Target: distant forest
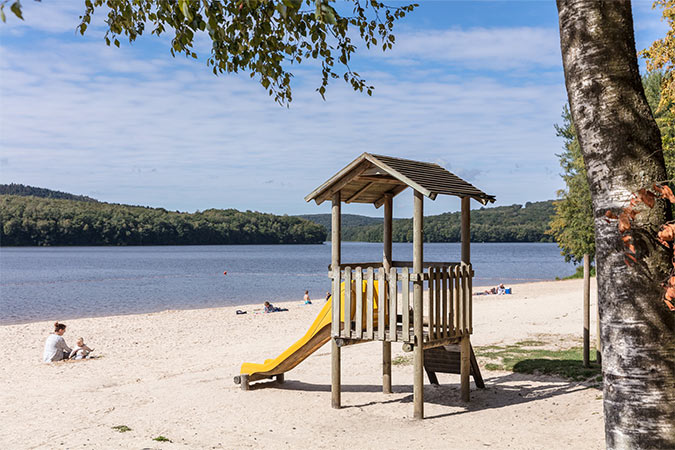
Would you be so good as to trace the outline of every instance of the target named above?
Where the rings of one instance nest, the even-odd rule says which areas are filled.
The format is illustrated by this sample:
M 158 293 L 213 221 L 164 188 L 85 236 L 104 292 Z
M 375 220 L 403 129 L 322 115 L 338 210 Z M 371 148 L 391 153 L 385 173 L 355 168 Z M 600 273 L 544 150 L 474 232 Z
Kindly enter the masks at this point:
M 18 184 L 0 185 L 0 246 L 96 245 L 210 245 L 233 244 L 318 244 L 330 238 L 331 214 L 317 214 L 298 216 L 282 216 L 246 211 L 210 209 L 202 212 L 190 213 L 173 212 L 166 209 L 105 203 L 89 197 Z M 553 242 L 552 237 L 546 233 L 554 210 L 553 201 L 530 203 L 472 210 L 471 219 L 472 242 Z M 343 241 L 382 242 L 382 218 L 345 214 L 342 218 Z M 424 241 L 429 242 L 460 242 L 460 212 L 424 217 Z M 393 242 L 412 242 L 412 219 L 395 219 L 393 225 Z
M 93 202 L 97 202 L 97 200 L 87 196 L 78 195 L 42 188 L 12 183 L 10 184 L 0 184 L 0 195 L 7 195 L 30 196 L 45 198 L 62 199 L 82 201 Z
M 193 213 L 170 212 L 164 209 L 104 203 L 89 199 L 85 201 L 57 198 L 53 195 L 71 195 L 38 188 L 19 189 L 10 184 L 16 192 L 24 192 L 24 195 L 0 195 L 0 246 L 96 245 L 210 245 L 233 244 L 317 244 L 326 241 L 326 231 L 324 227 L 298 217 L 238 211 L 233 209 L 222 210 L 214 209 Z
M 549 223 L 555 211 L 553 200 L 529 203 L 524 206 L 517 204 L 506 206 L 476 209 L 471 211 L 471 237 L 473 242 L 553 242 L 552 236 L 548 235 Z M 424 242 L 460 242 L 460 211 L 424 217 Z M 362 216 L 353 216 L 342 222 L 343 241 L 382 242 L 382 219 Z M 394 219 L 392 227 L 392 237 L 394 242 L 412 242 L 412 219 Z M 330 239 L 330 214 L 300 216 L 326 226 Z

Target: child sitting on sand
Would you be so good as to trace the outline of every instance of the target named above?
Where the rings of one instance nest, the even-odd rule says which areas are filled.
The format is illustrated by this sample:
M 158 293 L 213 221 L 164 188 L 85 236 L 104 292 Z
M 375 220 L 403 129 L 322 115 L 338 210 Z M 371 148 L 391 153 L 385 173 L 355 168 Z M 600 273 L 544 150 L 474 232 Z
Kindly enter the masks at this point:
M 93 349 L 89 348 L 84 342 L 82 337 L 79 337 L 76 344 L 75 348 L 71 351 L 70 355 L 70 359 L 78 360 L 88 358 Z

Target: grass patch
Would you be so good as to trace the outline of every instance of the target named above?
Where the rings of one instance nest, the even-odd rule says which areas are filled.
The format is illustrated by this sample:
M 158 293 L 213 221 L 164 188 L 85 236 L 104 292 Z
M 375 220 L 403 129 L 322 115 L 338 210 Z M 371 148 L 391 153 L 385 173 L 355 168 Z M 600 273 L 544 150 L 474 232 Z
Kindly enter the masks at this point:
M 528 346 L 533 347 L 538 346 L 542 346 L 546 345 L 546 342 L 535 340 L 525 340 L 516 343 L 515 346 Z
M 392 365 L 397 366 L 406 366 L 412 364 L 412 356 L 408 355 L 400 355 L 392 359 Z
M 121 433 L 127 432 L 132 430 L 131 428 L 125 425 L 119 425 L 111 427 L 112 429 L 117 431 Z
M 522 344 L 529 342 L 528 346 L 535 346 L 530 343 L 539 341 L 523 341 L 518 345 L 479 347 L 474 349 L 477 356 L 492 360 L 483 366 L 488 370 L 503 370 L 521 373 L 555 375 L 577 381 L 593 380 L 599 382 L 602 378 L 600 365 L 595 361 L 591 361 L 588 368 L 583 367 L 583 349 L 579 347 L 556 351 L 540 349 L 524 348 Z M 543 345 L 542 342 L 535 345 Z
M 581 265 L 576 267 L 576 270 L 574 274 L 562 278 L 563 280 L 576 279 L 583 279 L 584 277 L 584 269 L 583 265 Z M 590 274 L 591 278 L 596 276 L 596 271 L 595 266 L 591 266 L 590 270 Z M 557 276 L 556 279 L 560 279 Z
M 152 439 L 155 441 L 164 442 L 168 442 L 172 443 L 173 441 L 161 435 L 154 438 Z

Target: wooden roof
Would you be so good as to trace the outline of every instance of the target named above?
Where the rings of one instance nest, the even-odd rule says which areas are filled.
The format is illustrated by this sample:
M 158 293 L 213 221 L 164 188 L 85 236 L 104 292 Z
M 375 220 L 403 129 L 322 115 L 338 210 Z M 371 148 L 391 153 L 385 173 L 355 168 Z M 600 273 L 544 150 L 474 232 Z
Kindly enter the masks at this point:
M 485 205 L 489 202 L 495 202 L 495 197 L 487 194 L 436 164 L 410 160 L 386 156 L 364 153 L 304 198 L 307 202 L 315 200 L 318 205 L 331 198 L 334 193 L 341 192 L 341 199 L 346 203 L 372 203 L 379 208 L 384 202 L 385 194 L 397 195 L 408 187 L 412 188 L 433 200 L 439 194 L 473 198 Z

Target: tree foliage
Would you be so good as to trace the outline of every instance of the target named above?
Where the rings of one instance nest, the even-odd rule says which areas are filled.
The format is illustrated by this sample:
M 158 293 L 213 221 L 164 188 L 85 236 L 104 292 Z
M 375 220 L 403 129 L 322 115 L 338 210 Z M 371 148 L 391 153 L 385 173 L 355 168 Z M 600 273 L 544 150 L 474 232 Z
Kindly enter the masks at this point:
M 563 171 L 561 175 L 566 187 L 558 192 L 559 200 L 555 202 L 556 212 L 551 221 L 549 233 L 555 238 L 566 261 L 581 262 L 584 254 L 588 253 L 593 258 L 595 254 L 595 233 L 590 191 L 584 162 L 576 131 L 567 105 L 564 105 L 562 116 L 562 125 L 555 125 L 556 135 L 563 138 L 563 152 L 557 155 L 560 159 L 560 164 Z M 664 157 L 669 178 L 675 177 L 675 114 L 671 108 L 672 101 L 667 100 L 663 103 L 665 97 L 662 90 L 664 75 L 661 71 L 654 71 L 642 76 L 642 82 L 648 102 L 661 133 Z M 664 103 L 665 107 L 658 107 Z
M 653 110 L 657 110 L 670 109 L 671 113 L 675 113 L 675 80 L 672 75 L 675 64 L 675 0 L 656 0 L 653 4 L 653 8 L 662 8 L 662 18 L 668 22 L 668 30 L 665 37 L 657 40 L 647 49 L 640 52 L 640 55 L 646 59 L 646 63 L 648 71 L 663 71 L 666 75 L 660 79 L 663 92 L 661 100 L 656 109 L 650 104 Z
M 96 202 L 97 200 L 87 196 L 71 194 L 69 193 L 20 184 L 12 183 L 10 184 L 0 184 L 0 195 L 10 195 L 31 196 L 45 198 L 63 199 L 83 201 Z
M 561 253 L 567 262 L 572 261 L 576 263 L 582 262 L 584 254 L 589 254 L 593 260 L 595 253 L 595 234 L 591 196 L 580 146 L 568 106 L 565 104 L 562 115 L 562 125 L 555 125 L 557 136 L 562 137 L 564 142 L 563 152 L 558 155 L 563 172 L 561 175 L 565 183 L 566 188 L 558 191 L 559 200 L 555 202 L 555 214 L 551 220 L 549 233 L 553 236 L 561 249 Z
M 541 202 L 527 203 L 524 207 L 518 204 L 507 206 L 472 210 L 471 219 L 471 237 L 473 242 L 550 242 L 551 238 L 545 233 L 554 210 L 552 201 Z M 454 212 L 424 217 L 424 242 L 461 242 L 461 212 Z M 354 225 L 342 227 L 343 241 L 382 242 L 382 234 L 383 230 L 382 219 L 367 217 L 365 222 L 378 221 L 374 224 L 366 225 L 355 225 L 359 222 L 353 218 L 349 223 Z M 392 226 L 392 238 L 394 242 L 412 242 L 413 231 L 411 219 L 394 219 Z M 316 222 L 323 220 L 315 216 L 312 220 Z M 326 219 L 331 216 L 326 214 Z
M 287 104 L 292 100 L 290 67 L 309 59 L 320 60 L 322 79 L 317 91 L 324 97 L 329 80 L 341 77 L 356 90 L 372 94 L 373 86 L 367 85 L 365 79 L 351 69 L 349 63 L 357 47 L 351 38 L 358 35 L 367 48 L 391 49 L 395 41 L 393 30 L 395 21 L 413 10 L 417 5 L 390 7 L 376 0 L 350 0 L 351 13 L 340 14 L 331 4 L 331 0 L 84 0 L 85 8 L 77 31 L 84 35 L 96 10 L 107 13 L 105 39 L 106 44 L 119 47 L 121 37 L 133 42 L 146 31 L 158 36 L 166 34 L 172 35 L 170 51 L 172 55 L 180 54 L 197 59 L 195 43 L 201 33 L 211 44 L 211 51 L 205 61 L 215 74 L 244 72 L 257 78 L 270 95 L 281 104 Z M 17 0 L 11 3 L 11 10 L 17 17 L 22 18 L 21 3 Z M 0 12 L 9 1 L 0 1 Z
M 326 229 L 305 219 L 247 211 L 243 212 L 232 209 L 222 210 L 214 209 L 193 213 L 170 212 L 164 209 L 93 202 L 8 195 L 0 195 L 0 245 L 5 246 L 92 245 L 190 245 L 251 244 L 309 244 L 322 243 L 326 238 Z

